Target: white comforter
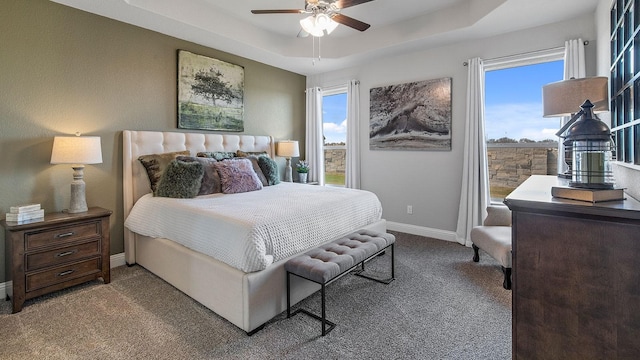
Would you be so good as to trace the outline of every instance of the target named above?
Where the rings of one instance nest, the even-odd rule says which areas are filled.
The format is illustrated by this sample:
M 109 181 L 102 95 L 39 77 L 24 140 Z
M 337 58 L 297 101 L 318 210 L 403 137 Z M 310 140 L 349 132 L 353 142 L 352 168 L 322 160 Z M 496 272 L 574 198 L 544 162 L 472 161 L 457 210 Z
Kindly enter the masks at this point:
M 258 191 L 236 194 L 217 194 L 202 196 L 192 199 L 177 199 L 157 197 L 147 194 L 136 202 L 125 222 L 125 226 L 132 231 L 146 236 L 170 239 L 196 251 L 206 254 L 245 272 L 261 271 L 272 263 L 343 235 L 381 219 L 382 209 L 378 198 L 368 191 L 290 183 L 281 183 Z

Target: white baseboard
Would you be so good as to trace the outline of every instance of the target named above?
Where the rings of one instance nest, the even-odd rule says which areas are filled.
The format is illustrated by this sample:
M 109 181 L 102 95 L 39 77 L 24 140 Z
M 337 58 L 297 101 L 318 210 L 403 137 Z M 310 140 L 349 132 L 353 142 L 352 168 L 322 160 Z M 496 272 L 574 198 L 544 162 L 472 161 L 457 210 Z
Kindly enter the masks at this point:
M 124 253 L 115 254 L 110 256 L 110 268 L 113 268 L 125 265 L 125 253 L 123 252 Z
M 392 222 L 387 221 L 387 229 L 400 232 L 433 238 L 441 240 L 453 242 L 457 242 L 456 237 L 456 233 L 451 231 L 447 231 L 419 226 L 415 225 Z
M 113 255 L 110 256 L 110 268 L 114 268 L 120 266 L 125 265 L 125 252 Z M 0 299 L 5 300 L 7 295 L 7 292 L 8 282 L 2 282 L 4 283 L 0 283 Z

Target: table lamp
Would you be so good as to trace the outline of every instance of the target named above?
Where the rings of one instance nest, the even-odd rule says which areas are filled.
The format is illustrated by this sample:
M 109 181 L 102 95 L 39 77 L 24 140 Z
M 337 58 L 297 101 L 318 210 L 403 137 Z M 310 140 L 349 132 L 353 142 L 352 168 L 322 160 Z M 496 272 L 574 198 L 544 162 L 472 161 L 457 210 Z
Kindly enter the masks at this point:
M 590 78 L 571 79 L 553 83 L 543 86 L 543 117 L 573 116 L 556 134 L 565 145 L 564 159 L 568 167 L 568 171 L 558 176 L 572 179 L 569 186 L 591 188 L 613 188 L 613 179 L 610 162 L 613 158 L 613 142 L 608 126 L 597 118 L 593 113 L 609 111 L 608 90 L 608 79 L 604 77 L 588 77 Z
M 300 156 L 299 152 L 299 148 L 298 141 L 288 140 L 278 141 L 277 145 L 276 156 L 286 157 L 285 176 L 285 182 L 292 182 L 292 177 L 291 158 Z
M 73 178 L 74 179 L 71 183 L 70 206 L 67 213 L 75 213 L 86 212 L 88 209 L 86 202 L 85 189 L 85 183 L 83 179 L 83 170 L 85 164 L 95 164 L 102 163 L 101 142 L 99 136 L 81 136 L 78 134 L 75 136 L 55 136 L 54 139 L 50 164 L 72 164 L 72 168 L 74 169 Z

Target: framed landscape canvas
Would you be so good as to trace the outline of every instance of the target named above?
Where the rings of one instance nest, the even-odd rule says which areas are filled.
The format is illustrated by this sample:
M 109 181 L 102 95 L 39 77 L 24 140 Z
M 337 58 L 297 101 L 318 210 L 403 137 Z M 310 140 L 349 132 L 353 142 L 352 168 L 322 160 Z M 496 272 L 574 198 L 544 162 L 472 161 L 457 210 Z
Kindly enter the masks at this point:
M 370 89 L 370 150 L 451 150 L 451 130 L 452 114 L 451 91 L 451 78 L 436 79 L 374 88 Z
M 243 109 L 244 71 L 243 67 L 179 49 L 178 58 L 178 128 L 185 129 L 228 131 L 234 131 L 239 132 L 244 131 L 243 120 Z

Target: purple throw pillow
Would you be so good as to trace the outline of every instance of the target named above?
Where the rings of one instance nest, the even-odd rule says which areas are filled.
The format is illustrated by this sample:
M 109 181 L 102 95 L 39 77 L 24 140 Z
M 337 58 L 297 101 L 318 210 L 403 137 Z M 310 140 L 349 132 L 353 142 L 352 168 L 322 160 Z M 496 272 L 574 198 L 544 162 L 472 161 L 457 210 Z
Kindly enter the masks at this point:
M 229 160 L 213 163 L 220 176 L 222 191 L 223 193 L 228 194 L 239 193 L 260 190 L 263 188 L 262 183 L 253 169 L 251 161 L 245 158 L 240 159 Z

